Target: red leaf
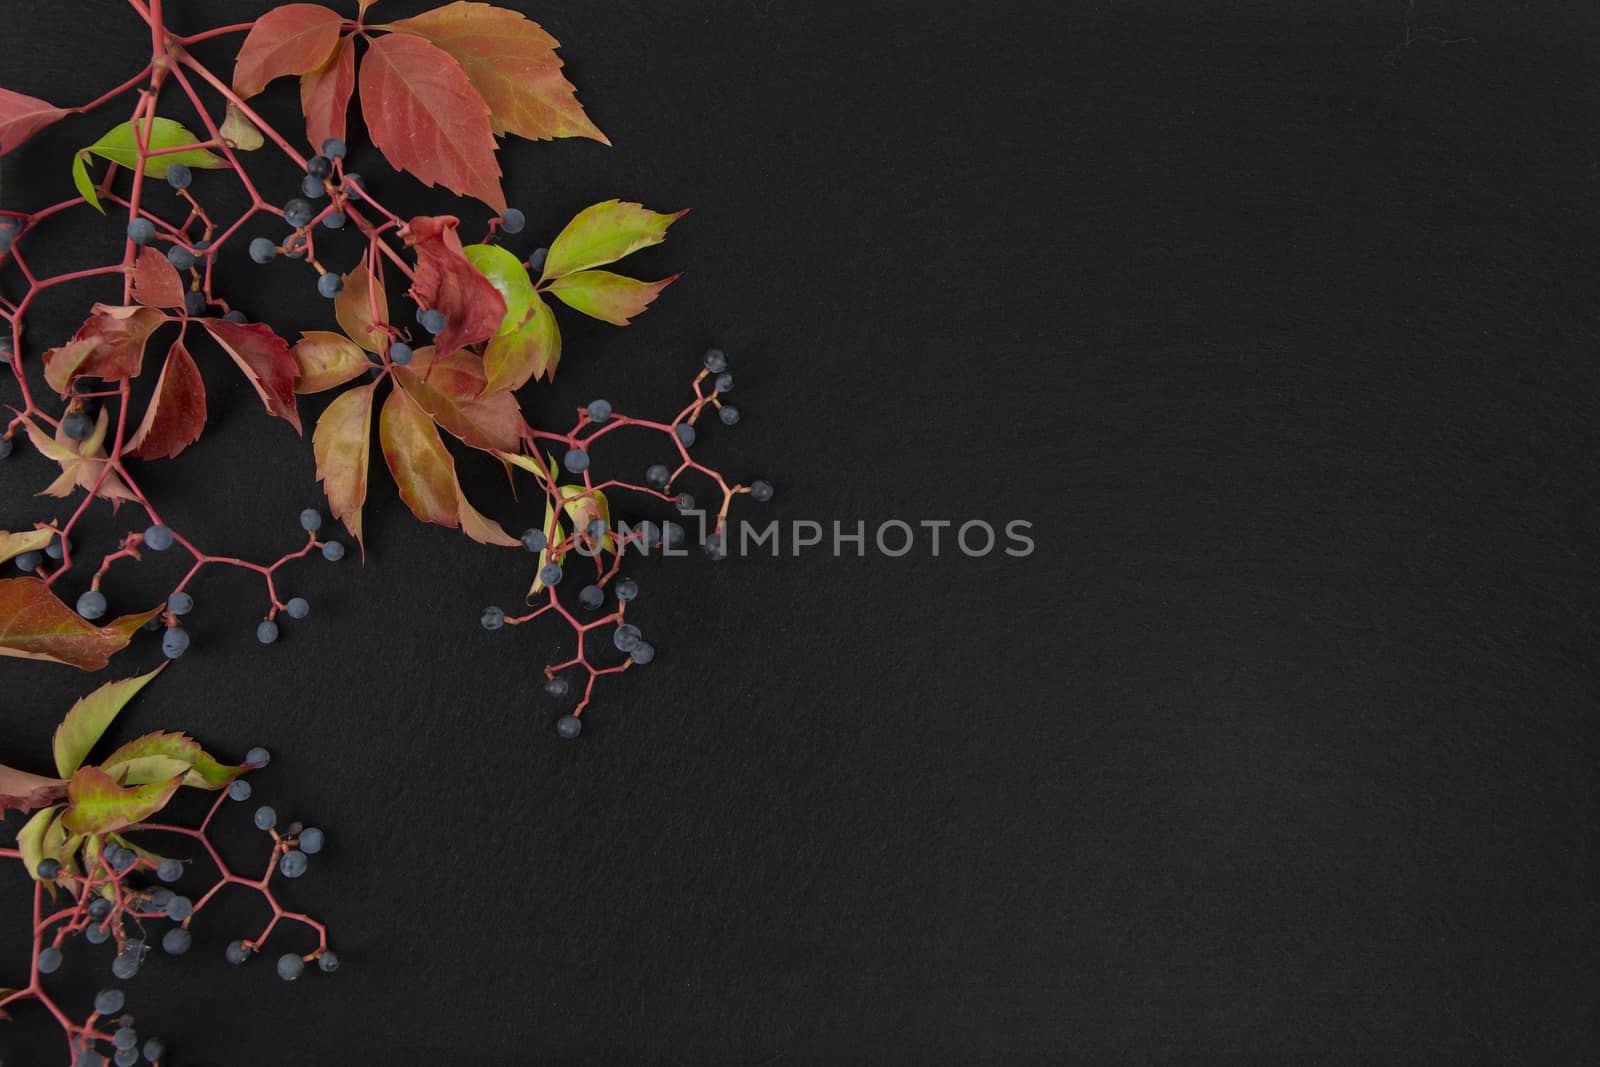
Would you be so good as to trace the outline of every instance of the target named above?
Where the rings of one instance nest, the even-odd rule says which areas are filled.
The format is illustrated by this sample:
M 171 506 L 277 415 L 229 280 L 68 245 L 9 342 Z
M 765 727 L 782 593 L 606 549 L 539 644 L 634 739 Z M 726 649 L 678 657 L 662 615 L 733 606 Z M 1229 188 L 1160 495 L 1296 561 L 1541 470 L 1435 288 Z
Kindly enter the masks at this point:
M 183 282 L 177 270 L 163 254 L 151 247 L 145 245 L 141 250 L 134 268 L 132 294 L 135 300 L 146 306 L 162 308 L 183 308 L 185 301 Z
M 272 9 L 258 19 L 242 44 L 233 75 L 233 88 L 241 96 L 247 98 L 259 93 L 270 80 L 281 76 L 303 74 L 317 70 L 329 59 L 338 42 L 342 20 L 337 12 L 315 4 L 293 3 Z
M 441 311 L 446 317 L 448 326 L 435 337 L 435 348 L 445 353 L 486 340 L 496 332 L 506 314 L 506 303 L 499 291 L 465 256 L 456 230 L 458 219 L 453 216 L 418 216 L 408 223 L 406 239 L 416 252 L 417 264 L 411 294 L 421 305 Z
M 20 145 L 36 132 L 71 113 L 69 109 L 57 108 L 44 101 L 0 88 L 0 154 L 5 154 Z
M 347 37 L 340 42 L 330 60 L 319 68 L 301 76 L 300 91 L 302 109 L 306 118 L 307 136 L 313 150 L 320 152 L 323 142 L 330 138 L 344 139 L 346 135 L 348 106 L 355 87 L 355 52 L 353 39 Z
M 554 51 L 560 44 L 539 26 L 515 11 L 462 0 L 391 24 L 392 29 L 426 37 L 455 58 L 490 109 L 493 132 L 497 135 L 510 133 L 531 139 L 580 136 L 611 144 L 604 134 L 591 122 L 574 95 L 574 87 L 561 75 L 562 61 Z
M 33 578 L 0 579 L 0 655 L 57 662 L 92 671 L 104 668 L 112 655 L 126 646 L 132 634 L 162 610 L 159 606 L 141 614 L 122 616 L 106 626 L 95 626 L 62 603 L 41 580 Z
M 508 392 L 484 393 L 486 382 L 482 361 L 471 353 L 461 350 L 440 358 L 435 348 L 423 347 L 415 352 L 412 363 L 404 367 L 395 367 L 393 373 L 400 384 L 434 421 L 470 446 L 482 450 L 519 451 L 519 441 L 530 432 L 515 398 Z
M 203 382 L 192 358 L 178 341 L 169 350 L 153 395 L 138 429 L 127 445 L 126 453 L 146 460 L 175 456 L 201 436 L 206 418 L 206 398 Z
M 30 811 L 60 798 L 66 794 L 67 783 L 62 779 L 49 778 L 0 764 L 0 814 L 12 809 Z
M 95 304 L 91 314 L 68 345 L 48 350 L 43 356 L 46 381 L 64 396 L 73 378 L 85 375 L 111 380 L 119 380 L 137 376 L 141 368 L 145 345 L 149 335 L 165 321 L 165 314 L 152 308 L 133 306 L 111 306 Z
M 370 448 L 370 425 L 372 405 L 377 382 L 345 391 L 332 402 L 319 419 L 313 440 L 318 479 L 322 481 L 333 516 L 340 519 L 363 547 L 362 510 L 367 489 Z
M 199 321 L 240 367 L 255 388 L 269 412 L 288 421 L 298 433 L 303 431 L 296 407 L 294 388 L 299 371 L 296 362 L 285 341 L 265 325 L 258 323 L 243 324 L 215 318 L 204 318 Z
M 359 74 L 362 111 L 372 140 L 392 167 L 410 172 L 426 185 L 441 184 L 460 194 L 476 197 L 500 212 L 505 209 L 489 108 L 453 56 L 424 39 L 406 34 L 393 34 L 376 39 L 362 60 Z

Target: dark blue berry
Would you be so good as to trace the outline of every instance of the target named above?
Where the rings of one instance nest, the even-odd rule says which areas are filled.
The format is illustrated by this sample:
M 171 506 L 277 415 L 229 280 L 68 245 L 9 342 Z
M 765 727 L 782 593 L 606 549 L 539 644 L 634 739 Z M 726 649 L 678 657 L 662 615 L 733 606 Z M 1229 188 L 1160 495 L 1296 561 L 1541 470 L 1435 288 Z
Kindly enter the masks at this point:
M 265 264 L 272 261 L 278 254 L 277 247 L 271 239 L 264 237 L 256 237 L 250 243 L 248 249 L 251 259 L 258 264 Z
M 306 508 L 300 514 L 299 521 L 302 529 L 308 532 L 315 532 L 321 528 L 323 521 L 321 512 L 314 508 Z
M 253 791 L 251 783 L 242 779 L 237 779 L 230 783 L 228 791 L 230 799 L 241 802 L 249 799 Z
M 343 212 L 337 211 L 332 211 L 323 216 L 322 220 L 322 224 L 325 228 L 335 230 L 343 228 L 347 221 L 347 217 Z
M 695 511 L 697 502 L 694 496 L 689 493 L 682 493 L 677 496 L 675 503 L 676 507 L 679 512 L 684 514 Z
M 153 524 L 146 529 L 143 536 L 145 546 L 155 551 L 164 551 L 170 548 L 174 542 L 174 536 L 171 529 L 161 524 Z
M 728 364 L 726 354 L 720 348 L 711 348 L 704 354 L 704 367 L 714 374 L 719 374 L 727 370 Z
M 167 630 L 162 641 L 162 652 L 168 659 L 176 659 L 182 656 L 187 650 L 190 644 L 190 638 L 186 631 L 180 627 L 172 627 Z
M 772 499 L 774 492 L 774 487 L 770 482 L 763 480 L 757 480 L 750 486 L 752 498 L 758 502 L 766 502 Z
M 656 652 L 649 642 L 641 641 L 638 645 L 630 654 L 635 664 L 643 666 L 651 662 Z
M 404 342 L 396 341 L 391 343 L 388 354 L 391 362 L 400 366 L 408 365 L 412 361 L 414 354 L 412 347 Z
M 704 549 L 709 559 L 716 560 L 723 560 L 727 554 L 725 534 L 719 531 L 707 536 L 704 543 Z
M 0 459 L 8 457 L 14 452 L 14 443 L 9 437 L 0 437 Z
M 544 532 L 538 529 L 527 529 L 521 536 L 521 543 L 529 552 L 539 552 L 547 547 L 547 538 Z
M 136 976 L 140 968 L 140 960 L 138 955 L 124 952 L 114 959 L 111 969 L 113 976 L 121 980 L 128 980 Z
M 200 317 L 204 315 L 208 306 L 207 300 L 204 293 L 195 290 L 191 290 L 185 293 L 185 311 L 192 317 Z
M 180 162 L 175 162 L 169 168 L 166 175 L 166 180 L 173 189 L 180 190 L 188 188 L 192 180 L 192 172 L 188 166 Z
M 614 591 L 616 597 L 619 602 L 630 602 L 637 598 L 639 590 L 637 582 L 631 579 L 623 579 L 616 584 Z
M 592 584 L 584 587 L 580 592 L 579 597 L 580 606 L 588 610 L 597 610 L 604 604 L 605 595 L 601 588 Z
M 339 960 L 336 954 L 330 950 L 323 953 L 318 959 L 318 963 L 319 969 L 325 973 L 332 973 L 338 970 L 339 966 Z
M 189 930 L 181 927 L 177 927 L 168 930 L 163 937 L 162 944 L 164 951 L 173 956 L 179 956 L 188 951 L 192 943 L 192 936 Z
M 156 876 L 161 882 L 168 883 L 176 882 L 181 876 L 183 872 L 183 864 L 177 859 L 168 858 L 162 860 L 157 867 Z
M 273 807 L 266 805 L 258 807 L 253 816 L 253 822 L 257 829 L 265 831 L 273 828 L 277 822 L 277 815 Z
M 293 981 L 299 978 L 304 970 L 304 960 L 299 956 L 292 953 L 286 953 L 278 959 L 276 967 L 278 976 L 285 981 Z
M 184 246 L 175 244 L 168 248 L 166 257 L 172 265 L 180 271 L 189 269 L 194 266 L 195 259 L 191 251 Z
M 557 720 L 557 732 L 559 737 L 566 740 L 576 739 L 580 734 L 582 727 L 581 721 L 578 717 L 571 715 L 565 715 Z
M 120 1048 L 115 1051 L 113 1061 L 116 1067 L 134 1067 L 138 1063 L 139 1053 L 137 1048 L 130 1047 L 125 1049 Z
M 570 685 L 567 679 L 562 677 L 549 678 L 544 685 L 544 689 L 548 696 L 558 700 L 566 697 L 570 690 Z
M 327 194 L 327 190 L 323 181 L 310 175 L 306 175 L 302 179 L 301 193 L 304 197 L 312 200 L 319 199 Z
M 111 1016 L 119 1013 L 123 1010 L 126 1000 L 124 992 L 119 989 L 112 988 L 99 991 L 94 1001 L 94 1009 L 97 1014 L 104 1016 Z
M 89 916 L 95 920 L 103 920 L 113 911 L 113 903 L 104 897 L 96 896 L 87 909 Z
M 190 917 L 193 912 L 193 903 L 191 899 L 185 896 L 175 895 L 167 904 L 165 911 L 168 918 L 174 922 L 182 922 Z
M 654 464 L 648 468 L 645 475 L 647 484 L 658 489 L 663 488 L 667 485 L 671 477 L 671 470 L 665 464 Z
M 719 417 L 723 424 L 728 426 L 732 426 L 738 423 L 740 418 L 740 413 L 738 409 L 730 405 L 723 405 L 719 412 Z
M 321 852 L 325 844 L 325 835 L 321 829 L 314 827 L 309 827 L 302 830 L 298 836 L 298 844 L 301 851 L 309 856 Z
M 287 224 L 297 229 L 306 226 L 314 216 L 314 208 L 310 202 L 302 198 L 293 198 L 284 205 L 284 218 Z
M 130 221 L 127 228 L 127 236 L 135 243 L 141 245 L 146 244 L 155 237 L 155 225 L 148 219 L 140 217 Z
M 223 320 L 242 324 L 246 322 L 246 317 L 244 313 L 237 309 L 232 309 L 223 316 Z
M 84 618 L 91 621 L 101 618 L 107 610 L 107 602 L 105 596 L 97 590 L 89 590 L 80 595 L 76 605 L 78 613 Z
M 321 552 L 324 558 L 329 561 L 339 561 L 345 556 L 345 547 L 342 543 L 335 541 L 331 541 L 323 544 Z
M 332 172 L 331 160 L 325 155 L 316 155 L 307 160 L 306 169 L 308 176 L 319 179 L 326 179 Z
M 354 172 L 346 172 L 341 187 L 350 200 L 360 201 L 363 197 L 363 180 L 359 174 Z
M 283 854 L 279 864 L 279 869 L 283 876 L 291 879 L 300 877 L 305 874 L 308 868 L 308 859 L 305 853 L 298 849 L 291 849 Z
M 142 1047 L 143 1058 L 149 1063 L 153 1064 L 160 1060 L 165 1054 L 165 1044 L 158 1038 L 148 1038 Z
M 309 601 L 301 597 L 295 597 L 286 602 L 285 612 L 291 619 L 300 620 L 305 618 L 309 615 L 310 609 Z
M 715 388 L 718 393 L 726 393 L 731 391 L 734 386 L 734 379 L 731 373 L 723 373 L 718 375 L 715 381 Z
M 62 866 L 59 860 L 52 858 L 45 858 L 39 862 L 36 868 L 36 874 L 41 881 L 53 881 L 59 874 Z
M 82 441 L 86 439 L 92 434 L 94 427 L 94 421 L 85 413 L 81 411 L 72 411 L 61 420 L 61 428 L 64 435 L 73 441 Z
M 641 639 L 640 630 L 632 624 L 624 623 L 618 627 L 613 636 L 614 645 L 619 651 L 630 652 L 638 646 Z
M 545 586 L 553 587 L 561 581 L 563 574 L 563 569 L 558 563 L 549 562 L 539 569 L 538 576 Z
M 248 751 L 245 758 L 245 763 L 255 768 L 265 767 L 270 763 L 271 757 L 269 750 L 261 746 L 255 746 Z
M 256 636 L 259 643 L 266 644 L 274 643 L 279 638 L 279 628 L 275 621 L 269 620 L 263 620 L 257 625 Z
M 347 149 L 344 140 L 336 137 L 326 138 L 321 147 L 321 155 L 330 159 L 342 159 L 346 154 Z
M 332 299 L 342 291 L 342 279 L 337 273 L 329 272 L 320 276 L 317 283 L 318 291 L 324 298 Z
M 587 406 L 587 413 L 590 419 L 597 423 L 603 423 L 609 420 L 613 413 L 613 408 L 609 401 L 602 399 L 596 399 Z
M 496 606 L 488 606 L 481 612 L 480 622 L 484 629 L 490 631 L 497 631 L 503 627 L 505 619 L 503 610 Z
M 429 333 L 438 334 L 447 328 L 448 321 L 443 312 L 437 309 L 427 309 L 422 314 L 420 323 Z
M 529 257 L 526 263 L 529 273 L 536 278 L 542 275 L 548 255 L 548 248 L 538 248 Z
M 500 228 L 506 233 L 515 235 L 523 230 L 526 220 L 524 213 L 516 208 L 507 208 L 501 215 Z
M 84 935 L 88 943 L 96 945 L 101 944 L 108 940 L 111 935 L 110 929 L 102 922 L 95 922 L 85 929 Z
M 694 427 L 687 423 L 680 423 L 674 426 L 674 432 L 685 448 L 692 447 L 696 439 L 696 431 Z
M 226 947 L 225 956 L 228 963 L 236 965 L 241 964 L 248 960 L 253 951 L 246 947 L 242 941 L 236 939 Z
M 581 473 L 587 470 L 590 464 L 589 455 L 581 449 L 573 448 L 566 451 L 563 458 L 563 464 L 568 471 L 575 474 Z

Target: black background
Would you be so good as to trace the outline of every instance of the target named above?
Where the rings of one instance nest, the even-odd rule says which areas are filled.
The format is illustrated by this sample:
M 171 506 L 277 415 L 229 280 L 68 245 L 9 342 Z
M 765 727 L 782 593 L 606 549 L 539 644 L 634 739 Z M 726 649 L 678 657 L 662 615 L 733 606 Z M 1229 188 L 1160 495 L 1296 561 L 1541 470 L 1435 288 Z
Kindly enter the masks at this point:
M 732 353 L 745 422 L 699 446 L 737 478 L 772 477 L 781 520 L 1030 519 L 1039 545 L 1032 559 L 794 557 L 644 564 L 639 616 L 661 657 L 603 690 L 577 744 L 557 741 L 538 668 L 568 651 L 554 629 L 480 630 L 481 605 L 517 602 L 532 563 L 414 521 L 375 474 L 367 564 L 307 562 L 285 582 L 315 609 L 270 649 L 253 641 L 261 593 L 240 575 L 208 574 L 196 588 L 195 648 L 130 708 L 120 733 L 183 727 L 227 757 L 263 742 L 276 754 L 256 794 L 329 830 L 330 849 L 286 896 L 331 921 L 344 969 L 284 986 L 265 965 L 228 969 L 221 948 L 259 918 L 245 901 L 199 921 L 189 958 L 153 958 L 129 992 L 142 1031 L 167 1033 L 178 1064 L 595 1062 L 1580 1063 L 1596 1055 L 1596 504 L 1596 15 L 1583 5 L 1450 2 L 991 4 L 945 11 L 904 3 L 749 3 L 520 3 L 558 37 L 584 104 L 617 145 L 509 143 L 501 154 L 510 198 L 529 214 L 525 253 L 585 204 L 614 195 L 692 212 L 633 272 L 686 276 L 628 330 L 564 321 L 569 347 L 557 387 L 529 390 L 528 411 L 546 426 L 597 394 L 638 415 L 675 411 L 707 343 Z M 212 428 L 202 446 L 146 475 L 178 526 L 208 546 L 267 558 L 296 545 L 298 509 L 318 501 L 311 452 L 211 353 Z M 61 103 L 83 102 L 137 68 L 148 42 L 137 19 L 105 3 L 7 5 L 4 85 Z M 50 727 L 94 680 L 63 667 L 6 661 L 4 759 L 47 770 Z M 222 289 L 286 333 L 329 325 L 308 273 L 225 260 Z M 67 196 L 69 155 L 123 112 L 52 129 L 3 162 L 8 208 Z M 47 464 L 25 448 L 0 467 L 9 527 L 46 515 Z M 352 160 L 387 202 L 437 212 L 455 201 L 394 175 L 363 145 Z M 63 264 L 117 245 L 121 223 L 82 216 L 46 230 Z M 58 1062 L 46 1019 L 31 1009 L 0 1030 L 7 1065 Z M 107 978 L 109 952 L 76 945 L 54 986 L 81 1008 Z M 180 563 L 163 557 L 113 575 L 113 606 L 142 605 Z M 488 468 L 470 467 L 473 499 L 512 528 L 534 517 Z M 266 3 L 168 1 L 181 31 L 255 16 Z M 65 338 L 99 290 L 43 304 L 31 352 Z M 27 935 L 23 882 L 13 871 L 0 944 L 14 971 Z M 236 805 L 223 843 L 244 858 L 261 847 Z M 291 195 L 294 173 L 261 153 L 271 195 Z M 266 106 L 295 132 L 293 87 L 280 83 Z M 160 661 L 146 636 L 105 677 Z M 420 11 L 416 0 L 382 0 L 373 18 Z M 624 449 L 596 464 L 650 462 Z

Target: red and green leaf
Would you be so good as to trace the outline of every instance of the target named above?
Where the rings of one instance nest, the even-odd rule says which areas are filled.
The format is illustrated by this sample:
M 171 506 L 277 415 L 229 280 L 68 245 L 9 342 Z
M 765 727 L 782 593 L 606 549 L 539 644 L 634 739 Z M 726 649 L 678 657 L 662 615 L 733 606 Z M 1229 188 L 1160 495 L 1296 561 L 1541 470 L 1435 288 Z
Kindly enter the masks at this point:
M 492 282 L 476 269 L 466 255 L 456 232 L 458 219 L 453 216 L 420 216 L 410 220 L 405 237 L 416 253 L 417 263 L 411 291 L 414 298 L 423 306 L 439 310 L 446 316 L 447 326 L 435 338 L 435 348 L 445 353 L 486 340 L 498 330 L 507 312 L 507 301 Z
M 485 391 L 490 392 L 516 390 L 533 377 L 552 379 L 561 354 L 561 336 L 554 314 L 536 293 L 526 316 L 514 329 L 497 333 L 485 346 L 482 363 L 486 378 Z
M 161 757 L 182 761 L 190 768 L 183 780 L 184 786 L 213 790 L 222 788 L 245 771 L 245 767 L 222 764 L 202 749 L 200 745 L 190 737 L 178 732 L 154 732 L 143 736 L 120 747 L 105 760 L 103 768 L 113 775 L 133 761 Z
M 0 156 L 17 147 L 39 130 L 72 113 L 70 109 L 58 108 L 42 100 L 4 89 L 0 89 Z
M 614 262 L 635 251 L 662 243 L 669 227 L 687 211 L 665 214 L 650 211 L 639 204 L 612 199 L 586 208 L 573 218 L 550 245 L 542 278 L 547 280 Z
M 62 820 L 66 829 L 77 834 L 102 834 L 119 830 L 149 818 L 165 807 L 182 782 L 181 777 L 134 787 L 124 787 L 98 767 L 82 767 L 73 774 L 68 785 L 68 804 Z
M 143 613 L 123 616 L 104 626 L 93 625 L 63 604 L 42 581 L 34 578 L 0 579 L 0 655 L 55 662 L 91 671 L 105 668 L 111 655 L 126 647 L 133 633 L 162 611 L 160 606 Z
M 43 356 L 46 381 L 64 396 L 74 378 L 85 375 L 108 380 L 121 380 L 137 376 L 141 368 L 146 343 L 149 337 L 165 320 L 165 314 L 153 308 L 137 306 L 111 306 L 96 303 L 90 316 L 67 345 L 48 350 Z
M 298 375 L 294 388 L 297 394 L 311 394 L 341 385 L 366 373 L 373 365 L 359 346 L 344 335 L 328 331 L 310 331 L 305 333 L 291 351 L 298 368 Z
M 417 350 L 410 365 L 393 369 L 394 376 L 401 386 L 433 421 L 469 446 L 483 450 L 516 451 L 529 430 L 515 398 L 508 392 L 487 393 L 483 360 L 462 349 L 440 358 L 437 349 L 427 346 Z
M 270 413 L 287 421 L 300 433 L 302 428 L 295 402 L 295 383 L 299 373 L 297 364 L 285 341 L 263 323 L 237 323 L 215 317 L 198 320 L 246 375 Z
M 334 400 L 319 419 L 313 438 L 318 477 L 322 482 L 332 512 L 364 547 L 362 519 L 362 509 L 366 495 L 369 464 L 371 411 L 377 382 L 346 391 Z
M 441 184 L 457 193 L 478 198 L 498 212 L 506 209 L 489 108 L 452 55 L 422 38 L 405 34 L 392 34 L 374 40 L 360 63 L 359 80 L 362 112 L 372 141 L 392 167 L 410 172 L 426 185 Z
M 257 19 L 242 45 L 235 66 L 232 82 L 234 91 L 246 99 L 258 93 L 272 80 L 280 76 L 300 75 L 315 71 L 328 61 L 338 43 L 342 24 L 341 15 L 328 8 L 308 3 L 293 3 L 274 8 Z
M 168 353 L 153 394 L 140 425 L 125 449 L 126 454 L 147 460 L 174 457 L 199 438 L 204 429 L 207 413 L 205 388 L 196 364 L 180 342 L 174 342 Z
M 387 29 L 422 36 L 453 56 L 489 109 L 493 132 L 497 135 L 513 134 L 535 140 L 565 137 L 585 137 L 611 144 L 576 101 L 574 88 L 561 73 L 563 62 L 555 53 L 560 44 L 537 24 L 515 11 L 463 0 L 387 25 Z
M 557 278 L 549 284 L 548 291 L 570 307 L 588 316 L 619 326 L 628 325 L 631 319 L 645 310 L 662 291 L 680 276 L 674 275 L 655 283 L 649 283 L 604 270 L 585 270 Z
M 302 74 L 300 81 L 301 106 L 306 120 L 307 138 L 313 149 L 320 152 L 321 145 L 329 138 L 344 139 L 346 135 L 348 107 L 356 85 L 354 39 L 347 37 L 340 41 L 329 59 L 315 70 Z
M 52 746 L 57 772 L 64 778 L 70 777 L 82 764 L 88 754 L 127 703 L 165 668 L 163 664 L 149 673 L 104 684 L 88 695 L 76 701 L 54 733 Z

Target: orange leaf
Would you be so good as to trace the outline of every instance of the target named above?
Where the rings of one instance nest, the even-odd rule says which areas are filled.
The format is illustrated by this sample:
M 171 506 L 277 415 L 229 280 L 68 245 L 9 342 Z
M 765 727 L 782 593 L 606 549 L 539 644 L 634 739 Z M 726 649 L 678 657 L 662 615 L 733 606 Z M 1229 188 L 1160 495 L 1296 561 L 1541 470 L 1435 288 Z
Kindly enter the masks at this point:
M 456 230 L 459 220 L 453 216 L 418 216 L 408 223 L 405 239 L 416 251 L 417 263 L 411 291 L 414 298 L 425 306 L 439 310 L 446 316 L 447 326 L 435 337 L 435 348 L 445 353 L 486 340 L 496 332 L 506 314 L 506 302 L 499 290 L 466 258 Z
M 348 106 L 355 87 L 354 40 L 348 37 L 341 40 L 331 58 L 320 67 L 301 76 L 300 85 L 301 106 L 306 119 L 307 137 L 314 151 L 320 152 L 322 144 L 329 138 L 344 139 L 346 135 Z
M 334 517 L 340 519 L 363 547 L 362 508 L 366 496 L 370 449 L 370 420 L 376 382 L 344 392 L 334 400 L 319 419 L 313 438 L 318 477 L 322 482 Z
M 122 616 L 106 626 L 97 626 L 84 619 L 61 602 L 42 581 L 34 578 L 0 579 L 0 655 L 57 662 L 93 671 L 105 668 L 111 655 L 125 647 L 135 631 L 160 612 L 159 606 L 141 614 Z
M 368 371 L 373 366 L 359 346 L 343 335 L 329 331 L 307 331 L 291 351 L 298 367 L 299 376 L 295 384 L 295 392 L 302 394 L 316 393 L 348 382 Z
M 441 358 L 434 347 L 417 349 L 411 365 L 394 368 L 394 375 L 399 383 L 434 421 L 468 445 L 482 450 L 519 451 L 519 442 L 529 432 L 515 398 L 506 392 L 485 394 L 486 382 L 482 360 L 462 349 Z
M 452 461 L 431 419 L 403 389 L 390 392 L 380 415 L 380 439 L 385 459 L 396 482 L 401 498 L 418 518 L 449 527 L 458 527 L 458 490 Z
M 410 172 L 426 185 L 441 184 L 460 194 L 478 198 L 499 212 L 506 208 L 488 107 L 453 56 L 425 39 L 405 34 L 393 34 L 376 39 L 361 62 L 359 78 L 362 109 L 371 139 L 392 167 Z
M 268 327 L 259 323 L 240 324 L 216 317 L 198 320 L 245 373 L 269 412 L 286 420 L 300 433 L 302 429 L 295 403 L 294 386 L 300 371 L 286 343 Z
M 259 93 L 270 80 L 281 76 L 303 74 L 316 70 L 328 60 L 338 43 L 342 20 L 337 12 L 315 4 L 293 3 L 269 10 L 256 21 L 241 47 L 233 75 L 233 88 L 241 96 L 247 98 Z
M 489 107 L 495 135 L 510 133 L 534 140 L 576 136 L 587 137 L 609 145 L 609 140 L 590 120 L 575 97 L 575 89 L 561 73 L 562 61 L 554 51 L 560 44 L 540 27 L 515 11 L 463 0 L 393 23 L 389 28 L 425 37 L 454 57 Z
M 135 300 L 146 306 L 160 308 L 178 308 L 184 306 L 185 299 L 183 282 L 177 270 L 163 254 L 151 247 L 145 245 L 141 250 L 134 268 L 132 294 Z
M 169 350 L 154 392 L 140 425 L 127 447 L 128 454 L 147 460 L 175 456 L 200 437 L 206 420 L 206 396 L 203 381 L 192 358 L 178 341 Z
M 17 147 L 39 130 L 70 114 L 70 110 L 55 107 L 42 100 L 0 88 L 0 154 L 6 153 Z
M 374 326 L 388 324 L 387 296 L 380 277 L 375 280 L 370 278 L 364 261 L 343 277 L 343 287 L 334 300 L 335 315 L 340 326 L 351 339 L 368 351 L 376 353 L 385 350 L 387 334 Z
M 585 270 L 556 279 L 549 284 L 548 290 L 570 307 L 588 316 L 619 326 L 627 325 L 631 318 L 639 314 L 669 285 L 680 276 L 675 275 L 654 283 L 648 283 L 604 270 Z
M 64 395 L 73 378 L 84 375 L 111 380 L 119 380 L 138 376 L 148 336 L 165 321 L 165 314 L 148 307 L 95 304 L 91 314 L 68 345 L 48 350 L 43 356 L 46 381 Z
M 74 487 L 81 487 L 113 502 L 114 508 L 120 501 L 134 499 L 134 495 L 116 471 L 106 472 L 106 454 L 103 446 L 109 427 L 109 411 L 102 406 L 89 437 L 80 442 L 71 440 L 59 424 L 53 439 L 47 435 L 30 420 L 25 424 L 31 444 L 41 453 L 61 464 L 63 474 L 40 494 L 64 498 L 69 495 Z

